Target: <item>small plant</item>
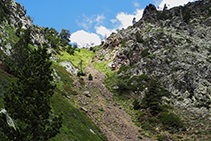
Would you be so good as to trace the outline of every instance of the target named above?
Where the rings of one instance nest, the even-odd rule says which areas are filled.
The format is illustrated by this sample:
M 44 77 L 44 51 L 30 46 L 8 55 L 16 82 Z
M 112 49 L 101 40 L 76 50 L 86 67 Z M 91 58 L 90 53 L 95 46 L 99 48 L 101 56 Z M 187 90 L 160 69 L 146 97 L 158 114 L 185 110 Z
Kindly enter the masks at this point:
M 139 43 L 143 43 L 144 41 L 140 34 L 140 33 L 137 32 L 135 35 L 136 35 L 136 41 Z
M 178 101 L 183 101 L 184 99 L 185 98 L 180 98 L 182 97 L 178 98 Z
M 173 71 L 177 71 L 181 69 L 180 67 L 174 67 L 170 70 Z
M 141 54 L 143 58 L 147 56 L 148 55 L 149 55 L 148 51 L 150 50 L 147 48 L 146 49 L 142 50 Z
M 140 109 L 140 107 L 139 100 L 137 99 L 135 99 L 133 103 L 133 107 L 135 111 L 136 110 Z
M 177 130 L 180 130 L 178 129 L 184 127 L 183 123 L 180 119 L 179 116 L 178 116 L 173 113 L 170 113 L 164 112 L 162 113 L 161 114 L 161 119 L 160 119 L 164 127 L 164 128 L 169 129 L 171 128 L 169 127 L 174 128 Z
M 126 44 L 126 39 L 124 38 L 121 43 L 121 47 L 124 47 Z
M 88 78 L 89 80 L 93 80 L 93 77 L 90 73 Z
M 148 117 L 149 124 L 150 123 L 157 123 L 157 121 L 158 121 L 156 117 Z
M 139 139 L 144 139 L 140 136 L 138 136 Z
M 158 135 L 157 138 L 158 141 L 161 141 L 165 140 L 165 136 L 161 135 Z
M 86 74 L 82 72 L 79 71 L 77 74 L 78 77 L 82 76 L 86 76 Z

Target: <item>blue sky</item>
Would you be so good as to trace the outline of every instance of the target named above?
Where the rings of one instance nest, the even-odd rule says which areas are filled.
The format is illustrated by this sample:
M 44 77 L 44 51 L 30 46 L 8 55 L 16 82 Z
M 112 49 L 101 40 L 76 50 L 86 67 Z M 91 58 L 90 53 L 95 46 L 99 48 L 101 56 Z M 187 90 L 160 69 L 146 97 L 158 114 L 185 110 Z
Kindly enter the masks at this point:
M 30 15 L 33 19 L 35 25 L 47 27 L 52 27 L 61 32 L 62 28 L 70 30 L 71 36 L 71 42 L 76 42 L 79 47 L 86 47 L 93 43 L 97 45 L 101 43 L 101 39 L 106 36 L 107 37 L 118 29 L 126 28 L 132 24 L 132 20 L 135 16 L 137 21 L 142 17 L 143 9 L 151 3 L 158 7 L 162 8 L 165 3 L 167 4 L 169 8 L 174 6 L 183 5 L 188 2 L 194 0 L 35 0 L 14 0 L 21 4 L 23 3 L 27 11 L 27 15 Z

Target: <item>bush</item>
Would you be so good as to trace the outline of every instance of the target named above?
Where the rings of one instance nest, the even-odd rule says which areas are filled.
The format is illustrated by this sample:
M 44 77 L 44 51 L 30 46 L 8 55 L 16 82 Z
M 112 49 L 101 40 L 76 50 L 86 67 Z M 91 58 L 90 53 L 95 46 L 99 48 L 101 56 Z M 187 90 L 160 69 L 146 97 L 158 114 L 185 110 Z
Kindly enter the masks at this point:
M 157 138 L 158 141 L 161 141 L 165 140 L 165 136 L 161 135 L 158 135 Z
M 148 55 L 149 55 L 148 51 L 150 50 L 147 48 L 146 49 L 142 50 L 141 54 L 143 58 L 147 56 Z
M 157 123 L 157 118 L 155 117 L 148 117 L 149 124 L 150 123 Z
M 126 44 L 126 39 L 124 38 L 121 43 L 121 47 L 124 47 Z
M 90 73 L 88 78 L 89 80 L 93 80 L 93 77 Z
M 136 41 L 139 43 L 143 43 L 144 41 L 140 34 L 140 33 L 137 32 L 136 35 Z
M 123 70 L 125 72 L 131 67 L 124 65 L 122 65 L 119 69 L 117 73 L 120 74 Z
M 80 71 L 77 73 L 78 78 L 79 77 L 82 76 L 86 76 L 86 74 Z
M 138 136 L 139 139 L 144 139 L 140 136 Z
M 165 128 L 170 129 L 169 127 L 172 127 L 178 130 L 180 128 L 184 127 L 183 124 L 184 123 L 180 120 L 179 116 L 178 116 L 173 113 L 170 113 L 164 112 L 162 113 L 161 114 L 161 119 L 160 119 L 162 123 Z
M 137 99 L 135 99 L 133 103 L 134 110 L 136 110 L 140 109 L 139 100 Z

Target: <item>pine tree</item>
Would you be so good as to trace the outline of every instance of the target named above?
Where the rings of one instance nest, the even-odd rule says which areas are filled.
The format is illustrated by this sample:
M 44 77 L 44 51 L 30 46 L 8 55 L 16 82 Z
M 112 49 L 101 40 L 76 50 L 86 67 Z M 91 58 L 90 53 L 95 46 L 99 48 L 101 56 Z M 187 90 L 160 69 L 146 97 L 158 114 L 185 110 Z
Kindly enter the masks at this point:
M 162 105 L 161 107 L 162 102 L 162 98 L 163 94 L 160 91 L 159 84 L 156 79 L 152 78 L 154 79 L 151 79 L 149 83 L 148 90 L 145 94 L 145 97 L 143 99 L 142 104 L 144 108 L 149 109 L 149 110 L 152 115 L 156 115 L 160 112 L 162 111 Z
M 26 61 L 23 67 L 22 72 L 18 72 L 17 78 L 17 82 L 13 82 L 7 91 L 4 97 L 5 104 L 5 108 L 8 112 L 12 118 L 12 119 L 16 121 L 18 128 L 17 132 L 13 130 L 13 133 L 10 132 L 4 133 L 8 136 L 10 140 L 32 140 L 34 141 L 47 140 L 52 137 L 53 137 L 58 133 L 61 126 L 61 116 L 57 117 L 53 117 L 50 113 L 51 112 L 50 101 L 50 97 L 54 94 L 54 90 L 55 86 L 51 83 L 53 79 L 51 66 L 52 62 L 48 61 L 50 56 L 47 52 L 46 46 L 45 44 L 44 48 L 39 47 L 32 52 Z
M 61 33 L 59 34 L 60 40 L 62 46 L 66 46 L 69 45 L 70 39 L 69 40 L 70 36 L 70 31 L 65 29 L 62 29 Z
M 6 69 L 7 67 L 7 72 L 16 76 L 17 74 L 16 75 L 16 70 L 14 69 L 17 69 L 21 71 L 25 63 L 27 58 L 29 57 L 29 52 L 30 54 L 31 48 L 27 45 L 29 44 L 31 39 L 30 38 L 30 28 L 26 29 L 28 30 L 25 30 L 23 34 L 17 43 L 14 45 L 10 51 L 11 51 L 10 57 L 8 57 L 5 61 L 6 67 L 7 65 Z

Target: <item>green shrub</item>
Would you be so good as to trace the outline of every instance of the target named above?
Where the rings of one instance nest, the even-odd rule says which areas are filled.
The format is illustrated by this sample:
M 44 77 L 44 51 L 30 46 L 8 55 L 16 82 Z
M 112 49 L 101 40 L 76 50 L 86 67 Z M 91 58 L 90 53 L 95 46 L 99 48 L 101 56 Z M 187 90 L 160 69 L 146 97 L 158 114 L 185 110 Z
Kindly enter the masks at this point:
M 184 126 L 182 121 L 180 120 L 179 116 L 178 116 L 173 113 L 170 113 L 164 112 L 162 113 L 161 114 L 161 119 L 160 119 L 164 127 L 165 128 L 170 129 L 170 127 L 172 127 L 178 130 L 178 129 L 183 127 Z
M 142 50 L 141 54 L 143 58 L 147 56 L 148 55 L 149 55 L 148 51 L 150 50 L 147 48 L 146 49 Z
M 180 67 L 174 67 L 170 70 L 173 71 L 177 71 L 181 69 Z
M 117 73 L 120 74 L 123 70 L 125 72 L 131 67 L 124 65 L 122 65 L 118 71 Z
M 140 136 L 138 136 L 139 139 L 144 139 Z
M 158 135 L 157 138 L 158 141 L 164 141 L 165 140 L 165 136 L 161 135 Z
M 93 77 L 90 73 L 88 78 L 89 80 L 93 80 Z
M 142 39 L 140 33 L 137 32 L 136 35 L 136 41 L 139 43 L 143 43 L 144 42 L 143 37 Z
M 124 47 L 126 44 L 126 39 L 124 38 L 121 43 L 121 47 Z
M 140 109 L 139 99 L 138 101 L 138 99 L 135 99 L 133 103 L 134 110 L 136 110 Z
M 184 99 L 185 98 L 180 98 L 182 97 L 178 98 L 178 101 L 183 101 Z
M 86 74 L 80 71 L 77 73 L 78 78 L 79 77 L 82 76 L 86 76 Z
M 158 121 L 156 117 L 148 117 L 149 124 L 150 123 L 157 123 L 157 121 Z

